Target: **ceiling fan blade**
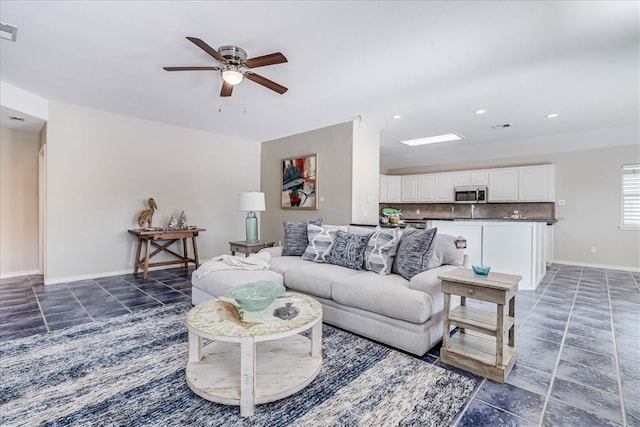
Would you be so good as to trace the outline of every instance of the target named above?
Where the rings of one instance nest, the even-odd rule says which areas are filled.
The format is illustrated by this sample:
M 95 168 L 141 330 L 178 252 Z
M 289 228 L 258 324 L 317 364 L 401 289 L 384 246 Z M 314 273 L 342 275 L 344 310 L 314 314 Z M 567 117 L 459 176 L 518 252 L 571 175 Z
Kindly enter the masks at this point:
M 226 62 L 226 59 L 217 51 L 208 45 L 207 43 L 200 39 L 195 37 L 185 37 L 199 47 L 211 56 L 217 60 L 224 63 Z
M 247 72 L 245 75 L 246 78 L 265 87 L 274 91 L 280 94 L 283 94 L 289 89 L 264 77 L 254 73 Z
M 270 54 L 245 60 L 244 63 L 248 68 L 255 68 L 259 67 L 287 62 L 287 58 L 280 52 Z
M 221 89 L 220 96 L 223 97 L 228 97 L 232 95 L 232 93 L 234 86 L 230 84 L 225 81 L 223 81 L 223 85 Z
M 163 67 L 164 70 L 169 71 L 191 71 L 208 70 L 212 71 L 216 70 L 220 70 L 221 69 L 217 67 L 205 66 L 189 66 L 185 67 Z

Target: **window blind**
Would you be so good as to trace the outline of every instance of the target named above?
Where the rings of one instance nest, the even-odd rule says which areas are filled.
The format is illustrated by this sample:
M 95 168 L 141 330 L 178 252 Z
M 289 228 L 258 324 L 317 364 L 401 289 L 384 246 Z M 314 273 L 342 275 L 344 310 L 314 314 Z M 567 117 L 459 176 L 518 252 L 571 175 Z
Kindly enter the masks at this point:
M 640 164 L 632 164 L 630 165 L 623 165 L 622 170 L 622 227 L 640 228 Z

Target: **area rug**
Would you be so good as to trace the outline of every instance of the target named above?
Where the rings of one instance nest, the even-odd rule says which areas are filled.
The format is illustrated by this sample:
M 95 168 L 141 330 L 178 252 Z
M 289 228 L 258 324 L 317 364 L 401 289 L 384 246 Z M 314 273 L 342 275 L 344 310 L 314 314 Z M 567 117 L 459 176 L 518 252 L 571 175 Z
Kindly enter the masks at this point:
M 187 332 L 184 319 L 190 304 L 176 304 L 51 333 L 0 343 L 0 425 L 34 425 L 205 426 L 392 426 L 401 425 L 438 426 L 449 425 L 475 387 L 475 381 L 405 354 L 327 325 L 323 325 L 323 364 L 321 373 L 308 387 L 285 399 L 257 406 L 255 416 L 241 419 L 238 407 L 221 405 L 204 400 L 193 393 L 186 384 L 184 371 L 187 358 Z

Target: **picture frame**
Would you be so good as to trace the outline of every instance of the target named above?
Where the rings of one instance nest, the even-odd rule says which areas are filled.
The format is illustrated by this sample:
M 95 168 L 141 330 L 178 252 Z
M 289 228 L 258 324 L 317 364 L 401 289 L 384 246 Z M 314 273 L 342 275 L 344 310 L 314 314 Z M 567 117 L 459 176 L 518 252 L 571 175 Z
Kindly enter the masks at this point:
M 318 210 L 318 158 L 317 154 L 308 154 L 299 156 L 282 159 L 281 172 L 281 208 L 298 210 L 303 209 Z

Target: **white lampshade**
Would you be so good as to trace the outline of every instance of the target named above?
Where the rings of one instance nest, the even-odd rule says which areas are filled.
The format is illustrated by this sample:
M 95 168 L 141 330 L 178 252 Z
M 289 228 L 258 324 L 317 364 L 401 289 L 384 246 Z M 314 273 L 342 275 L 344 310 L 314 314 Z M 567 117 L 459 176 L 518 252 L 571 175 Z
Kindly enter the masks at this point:
M 264 193 L 260 192 L 243 192 L 239 193 L 238 200 L 238 211 L 265 211 L 265 198 Z
M 234 86 L 242 82 L 244 77 L 242 73 L 236 68 L 238 67 L 230 66 L 222 70 L 222 77 L 224 81 Z

